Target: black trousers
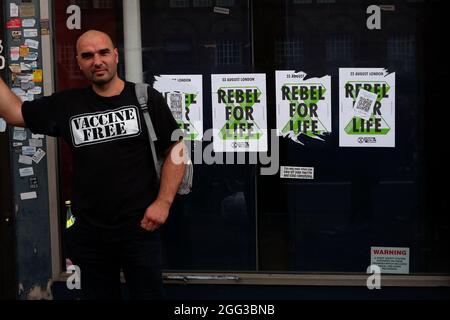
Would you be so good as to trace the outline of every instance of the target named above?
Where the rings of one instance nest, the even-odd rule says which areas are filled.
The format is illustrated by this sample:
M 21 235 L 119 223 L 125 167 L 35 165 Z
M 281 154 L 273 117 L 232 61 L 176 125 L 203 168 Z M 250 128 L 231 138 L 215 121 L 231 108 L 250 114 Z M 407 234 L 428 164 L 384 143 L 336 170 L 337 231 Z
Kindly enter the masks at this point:
M 125 281 L 130 293 L 130 298 L 140 300 L 163 299 L 163 290 L 161 266 L 161 240 L 160 231 L 149 232 L 141 228 L 138 223 L 135 223 L 112 230 L 90 226 L 76 221 L 74 225 L 66 231 L 67 245 L 67 253 L 74 265 L 78 266 L 80 271 L 81 289 L 83 298 L 89 300 L 117 300 L 122 298 L 121 291 L 120 271 L 122 270 L 125 277 Z

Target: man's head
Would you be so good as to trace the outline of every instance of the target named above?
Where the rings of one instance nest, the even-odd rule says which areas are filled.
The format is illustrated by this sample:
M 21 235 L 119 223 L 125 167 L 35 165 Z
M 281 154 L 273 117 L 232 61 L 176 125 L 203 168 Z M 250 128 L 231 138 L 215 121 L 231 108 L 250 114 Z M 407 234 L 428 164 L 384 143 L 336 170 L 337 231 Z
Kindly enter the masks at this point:
M 108 83 L 117 76 L 118 52 L 117 48 L 115 48 L 111 39 L 106 33 L 94 30 L 90 30 L 82 34 L 78 39 L 76 44 L 77 56 L 77 61 L 81 70 L 89 81 L 98 86 L 102 86 Z

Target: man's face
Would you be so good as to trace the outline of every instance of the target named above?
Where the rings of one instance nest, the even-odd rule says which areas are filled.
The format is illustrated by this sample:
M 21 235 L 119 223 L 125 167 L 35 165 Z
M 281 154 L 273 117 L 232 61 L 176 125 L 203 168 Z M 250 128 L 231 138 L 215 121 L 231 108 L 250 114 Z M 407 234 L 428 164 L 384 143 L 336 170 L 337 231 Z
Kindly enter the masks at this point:
M 95 84 L 100 86 L 108 83 L 117 75 L 118 51 L 113 46 L 112 41 L 107 36 L 100 33 L 92 33 L 81 37 L 77 44 L 77 60 L 80 68 L 88 80 Z

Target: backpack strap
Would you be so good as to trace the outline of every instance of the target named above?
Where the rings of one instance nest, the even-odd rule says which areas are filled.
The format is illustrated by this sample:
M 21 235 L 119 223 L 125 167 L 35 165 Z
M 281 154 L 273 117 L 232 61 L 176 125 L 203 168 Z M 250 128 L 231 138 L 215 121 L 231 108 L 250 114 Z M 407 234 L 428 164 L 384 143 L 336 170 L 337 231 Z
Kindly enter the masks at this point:
M 136 97 L 137 97 L 139 103 L 144 116 L 144 118 L 147 128 L 149 139 L 155 170 L 159 179 L 161 174 L 156 152 L 154 141 L 157 141 L 157 137 L 148 111 L 148 89 L 149 85 L 144 83 L 136 83 L 135 86 Z

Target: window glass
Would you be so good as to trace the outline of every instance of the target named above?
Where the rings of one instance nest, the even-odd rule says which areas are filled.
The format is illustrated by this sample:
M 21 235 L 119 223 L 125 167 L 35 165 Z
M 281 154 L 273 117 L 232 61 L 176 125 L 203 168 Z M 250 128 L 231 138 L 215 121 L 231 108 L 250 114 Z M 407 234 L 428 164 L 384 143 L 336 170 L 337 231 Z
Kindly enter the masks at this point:
M 255 168 L 250 165 L 216 165 L 196 164 L 194 171 L 194 190 L 191 195 L 179 198 L 175 204 L 165 230 L 166 246 L 165 254 L 166 268 L 173 270 L 256 270 L 256 220 L 255 197 Z M 142 34 L 145 80 L 151 84 L 158 75 L 171 74 L 171 75 L 196 74 L 203 76 L 203 121 L 204 131 L 212 127 L 210 84 L 211 74 L 216 73 L 250 72 L 251 68 L 251 45 L 247 1 L 221 1 L 221 5 L 238 6 L 228 15 L 211 12 L 200 11 L 195 8 L 187 8 L 182 15 L 170 7 L 158 10 L 157 2 L 141 1 L 141 30 L 158 30 L 158 32 L 147 32 Z M 196 140 L 195 144 L 204 150 L 212 141 L 204 141 L 203 145 Z M 199 6 L 200 2 L 194 1 L 194 6 Z
M 164 260 L 166 270 L 223 270 L 271 272 L 351 272 L 364 273 L 370 264 L 372 247 L 409 248 L 409 273 L 450 273 L 450 263 L 448 203 L 445 189 L 432 184 L 432 177 L 447 178 L 449 173 L 444 147 L 431 147 L 432 142 L 444 140 L 448 110 L 444 105 L 449 64 L 437 38 L 445 20 L 440 2 L 400 1 L 379 7 L 380 25 L 368 10 L 370 1 L 269 0 L 203 1 L 202 0 L 140 1 L 144 82 L 153 84 L 159 75 L 201 75 L 203 88 L 203 131 L 212 128 L 211 74 L 265 73 L 267 81 L 267 116 L 269 128 L 276 128 L 276 71 L 285 70 L 303 71 L 310 77 L 331 76 L 331 133 L 323 140 L 300 136 L 297 142 L 282 136 L 271 142 L 279 145 L 280 166 L 314 168 L 314 179 L 285 179 L 277 175 L 261 176 L 256 165 L 219 165 L 195 164 L 194 193 L 176 200 L 164 233 L 165 241 Z M 395 73 L 396 88 L 395 109 L 395 147 L 339 147 L 339 68 L 364 68 L 383 68 Z M 87 85 L 75 61 L 75 41 L 81 33 L 93 28 L 109 32 L 117 44 L 123 61 L 123 36 L 122 1 L 86 1 L 65 0 L 55 1 L 57 81 L 58 89 Z M 69 199 L 72 168 L 69 148 L 61 141 L 60 149 L 61 199 Z M 66 8 L 73 3 L 81 8 L 81 29 L 68 29 Z M 211 142 L 206 140 L 190 144 L 204 152 Z M 124 76 L 124 62 L 119 73 Z
M 314 180 L 281 179 L 274 177 L 258 177 L 257 200 L 259 223 L 259 266 L 261 271 L 330 272 L 364 272 L 371 263 L 371 247 L 409 248 L 408 267 L 411 274 L 426 272 L 449 272 L 449 253 L 441 254 L 449 249 L 441 232 L 450 225 L 442 214 L 442 209 L 430 210 L 439 197 L 424 193 L 425 181 L 431 172 L 423 161 L 426 156 L 423 150 L 433 142 L 432 136 L 424 130 L 425 122 L 424 111 L 433 106 L 426 104 L 438 90 L 427 85 L 427 77 L 434 74 L 426 57 L 432 57 L 438 46 L 431 46 L 433 30 L 426 22 L 430 14 L 440 7 L 402 1 L 381 9 L 381 29 L 369 29 L 367 25 L 369 1 L 326 1 L 328 9 L 324 10 L 323 1 L 269 1 L 260 6 L 255 2 L 254 40 L 255 62 L 268 75 L 268 83 L 272 84 L 276 81 L 273 75 L 276 70 L 290 70 L 303 71 L 312 77 L 331 76 L 332 118 L 332 134 L 324 141 L 304 138 L 298 143 L 280 137 L 280 165 L 285 166 L 314 167 Z M 339 147 L 339 68 L 385 68 L 396 74 L 396 135 L 394 148 L 375 148 Z M 268 111 L 271 119 L 275 118 L 275 91 L 269 92 Z M 272 46 L 274 57 L 267 54 Z M 446 227 L 437 227 L 442 222 Z

